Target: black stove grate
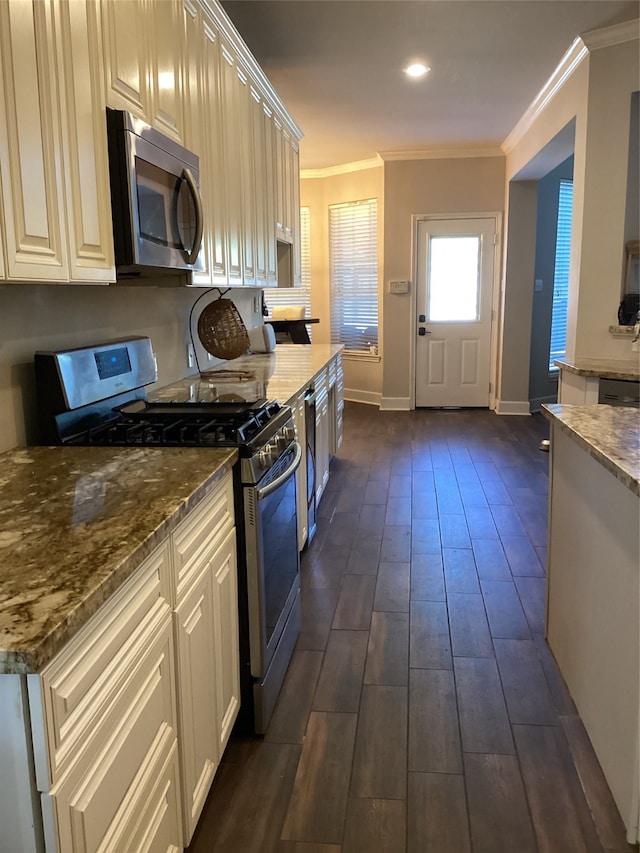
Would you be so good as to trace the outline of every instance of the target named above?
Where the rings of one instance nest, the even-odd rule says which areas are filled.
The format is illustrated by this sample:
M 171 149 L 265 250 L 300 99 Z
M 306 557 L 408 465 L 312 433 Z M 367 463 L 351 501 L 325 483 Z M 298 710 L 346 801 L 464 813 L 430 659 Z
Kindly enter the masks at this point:
M 197 404 L 167 404 L 160 408 L 155 404 L 147 404 L 100 425 L 74 435 L 73 444 L 128 446 L 207 446 L 246 447 L 254 443 L 283 408 L 276 402 L 270 402 L 256 409 L 241 407 L 233 411 L 222 411 L 212 406 Z

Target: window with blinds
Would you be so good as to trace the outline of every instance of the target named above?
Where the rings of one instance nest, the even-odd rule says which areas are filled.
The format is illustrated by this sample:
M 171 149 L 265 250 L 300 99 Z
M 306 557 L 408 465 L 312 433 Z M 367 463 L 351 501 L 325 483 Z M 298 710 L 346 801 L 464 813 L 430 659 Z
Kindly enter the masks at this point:
M 331 299 L 331 339 L 333 343 L 343 343 L 346 350 L 371 352 L 378 344 L 378 232 L 377 199 L 368 200 L 329 206 L 330 293 Z
M 305 317 L 311 317 L 311 289 L 310 266 L 310 207 L 300 207 L 300 235 L 301 257 L 301 286 L 276 288 L 271 288 L 264 291 L 265 302 L 270 310 L 275 306 L 305 306 Z M 311 338 L 313 327 L 308 325 L 307 329 Z
M 549 370 L 558 371 L 553 360 L 564 358 L 566 350 L 566 338 L 568 303 L 570 255 L 573 200 L 573 182 L 568 180 L 561 180 L 559 188 L 559 195 L 555 262 L 554 283 L 549 365 Z

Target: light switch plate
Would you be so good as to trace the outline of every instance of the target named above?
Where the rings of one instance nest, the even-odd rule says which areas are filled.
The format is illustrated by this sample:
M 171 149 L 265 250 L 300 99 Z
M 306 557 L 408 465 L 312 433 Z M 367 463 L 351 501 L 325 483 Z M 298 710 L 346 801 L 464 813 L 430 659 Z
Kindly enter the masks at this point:
M 389 292 L 397 294 L 404 294 L 409 292 L 409 286 L 410 282 L 406 280 L 401 281 L 389 281 Z

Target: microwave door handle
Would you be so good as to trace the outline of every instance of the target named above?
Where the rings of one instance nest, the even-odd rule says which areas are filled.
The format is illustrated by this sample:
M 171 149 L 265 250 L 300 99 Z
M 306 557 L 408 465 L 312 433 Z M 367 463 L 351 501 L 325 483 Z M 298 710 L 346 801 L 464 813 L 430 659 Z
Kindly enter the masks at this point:
M 183 170 L 183 177 L 189 189 L 194 203 L 196 214 L 196 231 L 192 249 L 189 251 L 185 249 L 187 263 L 192 264 L 196 262 L 202 244 L 203 234 L 203 213 L 202 204 L 198 188 L 192 173 L 188 167 Z

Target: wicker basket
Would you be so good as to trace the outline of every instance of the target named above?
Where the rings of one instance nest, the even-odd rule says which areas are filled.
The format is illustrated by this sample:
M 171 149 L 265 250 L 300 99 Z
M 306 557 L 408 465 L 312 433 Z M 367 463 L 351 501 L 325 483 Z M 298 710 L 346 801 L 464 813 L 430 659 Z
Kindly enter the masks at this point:
M 218 358 L 227 359 L 233 359 L 245 353 L 249 347 L 249 337 L 246 328 L 234 303 L 228 299 L 221 298 L 208 304 L 201 313 L 198 322 L 198 335 L 202 344 L 207 351 Z

